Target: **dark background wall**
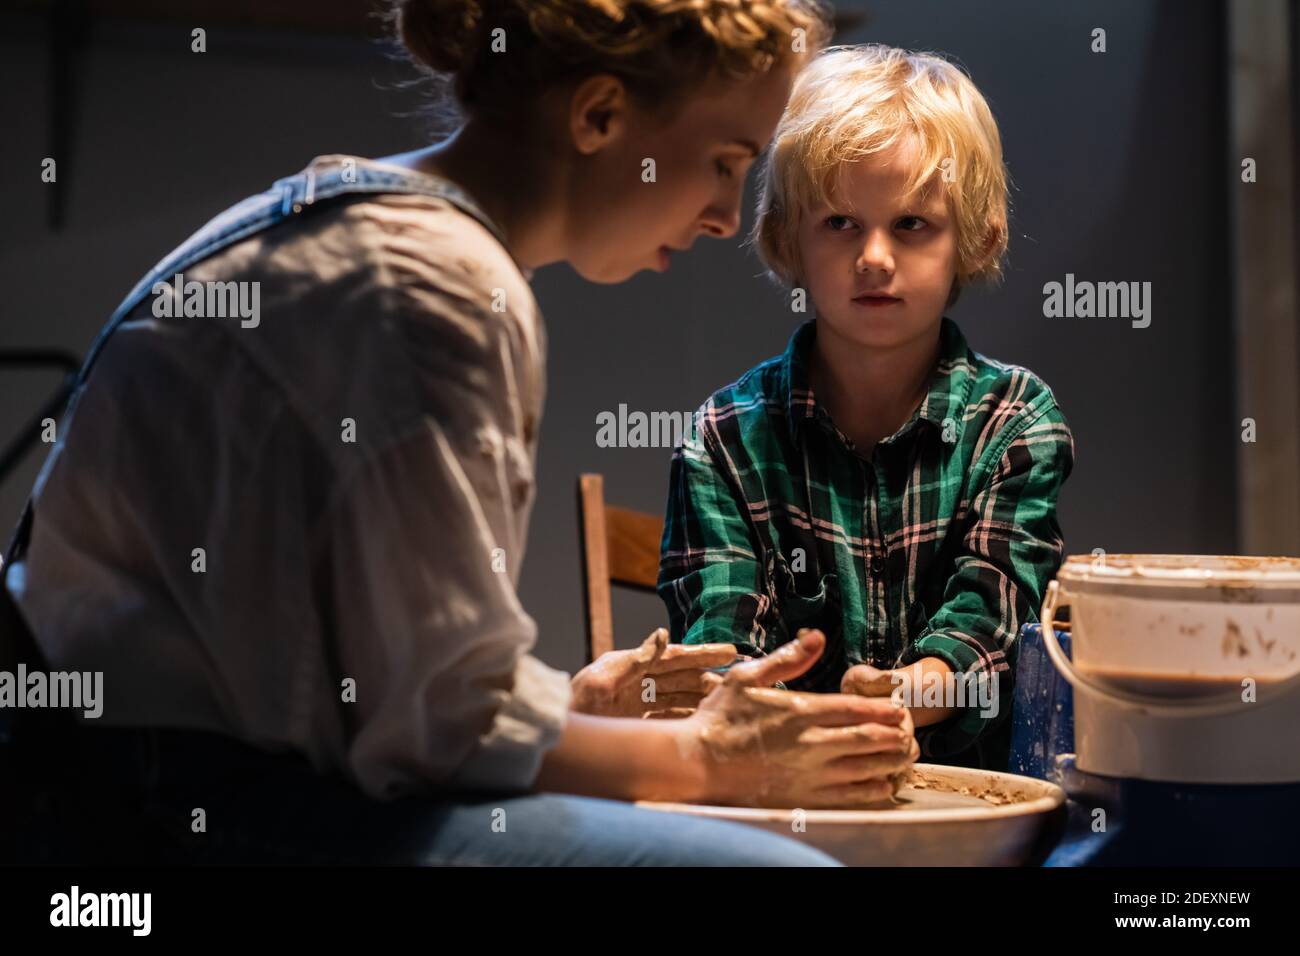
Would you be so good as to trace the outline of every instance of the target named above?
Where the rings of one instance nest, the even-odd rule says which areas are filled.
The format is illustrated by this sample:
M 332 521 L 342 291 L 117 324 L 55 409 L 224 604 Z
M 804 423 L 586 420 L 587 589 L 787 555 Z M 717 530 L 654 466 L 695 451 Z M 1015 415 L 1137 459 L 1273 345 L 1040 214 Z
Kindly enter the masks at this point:
M 837 4 L 870 17 L 840 42 L 872 41 L 945 52 L 965 64 L 998 116 L 1014 187 L 1011 250 L 1006 282 L 994 291 L 969 290 L 952 312 L 978 351 L 1034 369 L 1052 385 L 1074 429 L 1079 460 L 1060 504 L 1068 550 L 1232 553 L 1236 548 L 1233 457 L 1240 437 L 1233 403 L 1226 193 L 1238 164 L 1226 154 L 1221 4 L 1147 0 L 1054 4 L 1023 0 L 978 4 L 914 0 Z M 210 28 L 207 54 L 190 53 L 189 24 L 104 23 L 93 26 L 79 64 L 71 155 L 59 157 L 68 213 L 58 232 L 48 225 L 48 188 L 38 177 L 49 146 L 51 95 L 45 22 L 31 15 L 0 14 L 0 348 L 59 346 L 83 354 L 101 323 L 141 273 L 212 214 L 327 151 L 380 156 L 423 144 L 413 92 L 393 88 L 408 72 L 362 40 L 288 32 Z M 607 449 L 596 446 L 596 415 L 605 410 L 690 411 L 715 389 L 782 348 L 798 320 L 738 240 L 702 241 L 665 276 L 644 274 L 618 287 L 589 286 L 562 265 L 540 271 L 533 285 L 549 322 L 550 385 L 539 463 L 539 491 L 521 584 L 522 600 L 540 622 L 539 656 L 572 669 L 580 662 L 583 635 L 574 486 L 579 471 L 603 472 L 610 501 L 655 513 L 664 507 L 669 453 L 666 449 Z M 1067 274 L 1096 281 L 1151 281 L 1153 320 L 1145 330 L 1118 319 L 1047 319 L 1042 316 L 1042 286 Z M 0 374 L 0 437 L 12 433 L 55 380 L 50 374 Z M 619 594 L 614 619 L 620 644 L 631 643 L 663 620 L 658 599 Z M 42 447 L 0 489 L 0 521 L 12 522 L 44 456 Z M 1107 30 L 1107 53 L 1089 52 L 1094 27 Z

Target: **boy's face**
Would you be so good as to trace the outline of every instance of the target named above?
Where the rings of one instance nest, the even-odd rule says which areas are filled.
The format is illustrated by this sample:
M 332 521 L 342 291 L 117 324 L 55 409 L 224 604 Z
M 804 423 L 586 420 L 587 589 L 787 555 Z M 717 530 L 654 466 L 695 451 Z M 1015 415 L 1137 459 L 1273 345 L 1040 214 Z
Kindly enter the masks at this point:
M 805 285 L 816 308 L 819 325 L 827 325 L 835 337 L 870 348 L 893 348 L 932 333 L 942 318 L 957 270 L 956 233 L 938 172 L 919 196 L 905 201 L 902 192 L 911 172 L 915 145 L 911 142 L 844 167 L 838 201 L 807 210 L 799 227 L 798 238 Z

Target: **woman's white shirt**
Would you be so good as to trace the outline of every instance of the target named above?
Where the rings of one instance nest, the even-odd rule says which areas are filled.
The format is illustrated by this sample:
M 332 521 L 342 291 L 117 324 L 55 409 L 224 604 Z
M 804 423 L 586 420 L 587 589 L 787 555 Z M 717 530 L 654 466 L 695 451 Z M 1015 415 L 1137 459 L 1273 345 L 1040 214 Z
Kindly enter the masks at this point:
M 527 788 L 562 730 L 569 702 L 569 677 L 531 656 L 537 629 L 515 595 L 534 490 L 534 454 L 544 394 L 544 327 L 526 278 L 488 229 L 440 198 L 388 195 L 337 202 L 244 241 L 192 267 L 183 281 L 256 283 L 257 323 L 235 317 L 159 318 L 148 297 L 108 342 L 38 482 L 32 540 L 25 561 L 11 572 L 11 590 L 53 669 L 104 672 L 104 725 L 196 728 L 226 733 L 266 749 L 298 749 L 319 767 L 343 771 L 376 797 L 447 788 Z

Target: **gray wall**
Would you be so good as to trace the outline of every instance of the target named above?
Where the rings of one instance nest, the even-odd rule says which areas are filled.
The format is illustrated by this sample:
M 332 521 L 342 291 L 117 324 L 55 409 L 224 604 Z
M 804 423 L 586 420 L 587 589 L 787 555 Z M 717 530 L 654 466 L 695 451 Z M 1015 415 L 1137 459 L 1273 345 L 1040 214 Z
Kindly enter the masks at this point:
M 1234 552 L 1233 458 L 1238 436 L 1232 404 L 1226 192 L 1237 163 L 1225 154 L 1220 5 L 1209 2 L 984 3 L 882 0 L 863 5 L 871 20 L 841 41 L 868 40 L 947 52 L 967 66 L 999 118 L 1014 186 L 1010 269 L 1000 289 L 968 292 L 952 313 L 978 351 L 1032 368 L 1053 386 L 1074 428 L 1079 459 L 1060 506 L 1068 550 Z M 387 88 L 404 73 L 361 42 L 210 30 L 208 54 L 190 54 L 186 27 L 96 27 L 84 63 L 73 162 L 60 165 L 70 190 L 68 222 L 60 233 L 48 229 L 38 163 L 48 152 L 45 40 L 39 20 L 0 16 L 0 183 L 5 221 L 0 231 L 0 346 L 61 346 L 83 353 L 97 328 L 140 273 L 215 211 L 327 151 L 380 155 L 420 145 L 420 123 L 399 114 L 414 107 L 412 94 Z M 534 285 L 548 320 L 551 380 L 539 463 L 539 492 L 521 586 L 523 600 L 541 625 L 540 656 L 559 667 L 577 666 L 583 641 L 574 484 L 579 471 L 604 472 L 610 501 L 657 513 L 664 507 L 669 453 L 662 449 L 601 449 L 595 444 L 596 414 L 625 402 L 631 409 L 689 411 L 718 387 L 782 348 L 797 321 L 738 240 L 702 241 L 664 277 L 644 274 L 618 287 L 587 286 L 564 266 L 540 271 Z M 1041 287 L 1069 272 L 1081 279 L 1153 282 L 1153 322 L 1144 330 L 1115 319 L 1045 319 Z M 0 434 L 9 434 L 52 378 L 8 375 L 0 383 Z M 628 644 L 663 620 L 657 598 L 619 594 L 615 604 L 618 640 Z M 37 455 L 0 490 L 0 519 L 12 521 L 38 466 Z M 1089 52 L 1090 30 L 1107 29 L 1108 53 Z

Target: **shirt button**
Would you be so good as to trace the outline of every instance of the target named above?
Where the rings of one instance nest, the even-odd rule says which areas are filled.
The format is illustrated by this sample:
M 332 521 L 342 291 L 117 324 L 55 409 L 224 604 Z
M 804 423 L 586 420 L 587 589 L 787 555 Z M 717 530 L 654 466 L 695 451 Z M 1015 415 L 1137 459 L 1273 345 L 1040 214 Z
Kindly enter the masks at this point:
M 881 574 L 884 570 L 884 561 L 878 556 L 874 556 L 869 567 L 873 574 Z

